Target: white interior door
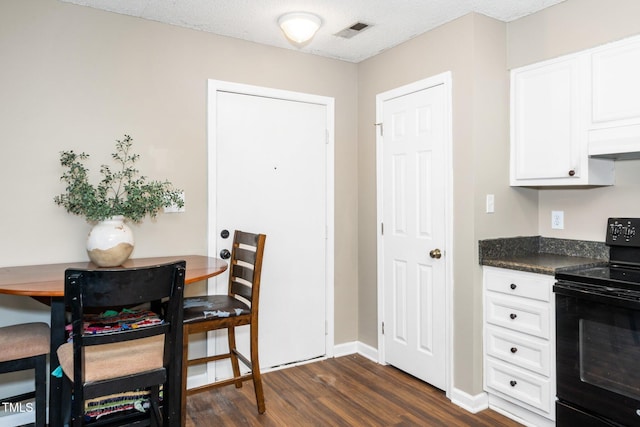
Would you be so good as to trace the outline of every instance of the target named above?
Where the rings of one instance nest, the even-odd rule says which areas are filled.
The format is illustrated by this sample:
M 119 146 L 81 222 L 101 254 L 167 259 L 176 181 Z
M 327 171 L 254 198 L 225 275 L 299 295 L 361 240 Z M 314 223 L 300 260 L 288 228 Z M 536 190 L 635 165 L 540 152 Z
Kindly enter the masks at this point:
M 384 362 L 391 364 L 441 389 L 446 389 L 446 280 L 445 187 L 447 172 L 445 165 L 445 142 L 446 128 L 444 83 L 393 97 L 383 96 L 379 106 L 382 122 L 381 154 L 379 167 L 381 190 L 383 231 L 380 239 L 382 252 L 380 277 L 383 283 Z
M 267 234 L 262 272 L 259 317 L 259 347 L 261 368 L 266 369 L 327 355 L 326 335 L 328 298 L 327 285 L 331 280 L 332 252 L 328 251 L 328 234 L 333 229 L 327 218 L 332 206 L 328 203 L 329 193 L 327 178 L 329 135 L 333 130 L 331 126 L 332 105 L 283 98 L 266 90 L 265 95 L 250 93 L 259 89 L 241 86 L 239 91 L 225 91 L 210 87 L 210 169 L 210 246 L 212 254 L 219 254 L 222 249 L 231 250 L 233 229 Z M 239 329 L 238 342 L 240 349 L 248 354 L 248 327 Z M 226 292 L 226 273 L 218 280 L 216 292 Z M 225 239 L 220 236 L 223 229 L 229 230 L 231 236 Z M 216 345 L 226 347 L 226 335 Z

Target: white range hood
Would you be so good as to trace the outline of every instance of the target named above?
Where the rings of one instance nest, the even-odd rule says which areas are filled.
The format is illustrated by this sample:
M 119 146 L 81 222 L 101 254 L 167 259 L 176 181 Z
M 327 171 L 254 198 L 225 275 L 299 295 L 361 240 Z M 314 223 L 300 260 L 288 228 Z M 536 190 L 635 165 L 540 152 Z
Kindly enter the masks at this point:
M 588 152 L 591 157 L 606 158 L 621 160 L 640 159 L 640 125 L 631 125 L 600 129 L 590 130 L 588 134 Z

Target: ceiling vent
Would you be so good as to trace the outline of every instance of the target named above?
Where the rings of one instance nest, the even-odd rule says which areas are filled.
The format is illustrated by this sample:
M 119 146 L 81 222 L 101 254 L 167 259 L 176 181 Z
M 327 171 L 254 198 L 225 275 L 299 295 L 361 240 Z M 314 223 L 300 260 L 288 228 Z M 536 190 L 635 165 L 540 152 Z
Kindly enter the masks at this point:
M 358 22 L 346 28 L 335 34 L 335 36 L 344 38 L 349 39 L 371 27 L 370 25 L 362 22 Z

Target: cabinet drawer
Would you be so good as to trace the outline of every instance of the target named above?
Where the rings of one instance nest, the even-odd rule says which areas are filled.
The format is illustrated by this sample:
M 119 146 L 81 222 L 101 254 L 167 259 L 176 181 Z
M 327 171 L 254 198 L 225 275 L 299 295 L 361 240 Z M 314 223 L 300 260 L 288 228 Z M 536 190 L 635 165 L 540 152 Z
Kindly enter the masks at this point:
M 552 404 L 552 400 L 555 393 L 552 389 L 551 382 L 548 378 L 541 377 L 500 361 L 487 358 L 485 361 L 485 387 L 499 393 L 503 397 L 516 403 L 524 403 L 540 410 L 547 414 L 551 414 Z
M 502 328 L 487 326 L 485 332 L 485 350 L 488 355 L 501 360 L 532 371 L 547 377 L 550 375 L 551 358 L 549 341 L 539 339 L 522 334 L 510 331 Z
M 552 291 L 553 277 L 539 274 L 484 267 L 484 282 L 487 290 L 501 293 L 544 301 L 550 301 Z
M 510 296 L 492 292 L 486 292 L 485 315 L 487 322 L 491 324 L 504 327 L 516 331 L 525 333 L 546 339 L 550 339 L 550 307 L 549 303 Z

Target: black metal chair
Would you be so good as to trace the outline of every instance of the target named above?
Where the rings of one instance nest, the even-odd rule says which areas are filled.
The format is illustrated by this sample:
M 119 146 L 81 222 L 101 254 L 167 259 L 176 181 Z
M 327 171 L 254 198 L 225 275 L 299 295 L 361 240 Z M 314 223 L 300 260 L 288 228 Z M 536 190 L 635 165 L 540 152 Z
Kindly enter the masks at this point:
M 183 417 L 186 413 L 186 397 L 192 394 L 233 384 L 239 389 L 244 381 L 253 380 L 258 412 L 265 413 L 264 395 L 258 357 L 258 309 L 262 264 L 266 235 L 243 232 L 235 231 L 229 271 L 228 294 L 185 298 L 183 349 L 182 407 Z M 227 353 L 192 359 L 188 358 L 189 335 L 219 329 L 227 329 L 229 349 Z M 188 389 L 186 384 L 187 376 L 187 367 L 230 358 L 234 377 L 197 387 Z M 250 334 L 250 358 L 243 355 L 236 349 L 235 327 L 249 324 Z M 242 375 L 239 366 L 239 361 L 251 369 L 249 373 Z
M 47 378 L 46 361 L 50 348 L 50 328 L 46 323 L 35 322 L 0 327 L 0 373 L 5 373 L 35 369 L 35 391 L 8 398 L 2 400 L 5 405 L 17 404 L 31 398 L 35 397 L 35 426 L 40 427 L 46 426 L 46 390 Z
M 72 383 L 73 397 L 71 401 L 71 426 L 85 425 L 85 400 L 136 390 L 149 389 L 149 410 L 145 413 L 131 411 L 98 419 L 92 425 L 125 425 L 179 426 L 181 421 L 180 412 L 180 394 L 181 384 L 183 297 L 186 262 L 180 261 L 151 267 L 101 269 L 67 269 L 65 276 L 65 304 L 71 312 L 72 326 L 72 341 L 59 347 L 57 352 L 63 372 Z M 127 328 L 116 327 L 110 332 L 91 334 L 85 327 L 86 315 L 107 309 L 116 309 L 136 306 L 145 306 L 160 316 L 162 322 L 143 327 Z M 162 386 L 162 402 L 160 402 L 160 386 Z

